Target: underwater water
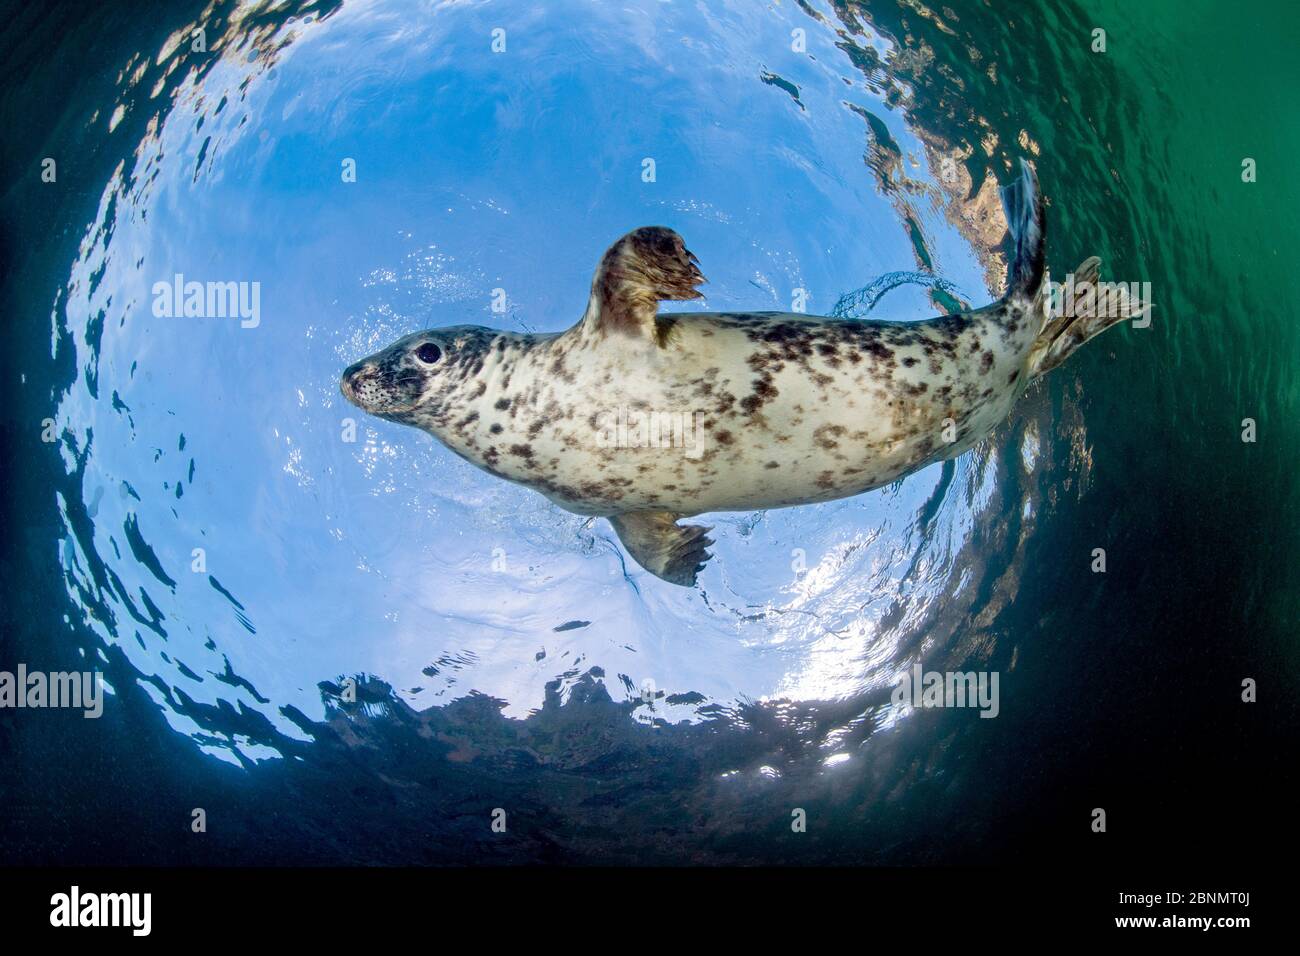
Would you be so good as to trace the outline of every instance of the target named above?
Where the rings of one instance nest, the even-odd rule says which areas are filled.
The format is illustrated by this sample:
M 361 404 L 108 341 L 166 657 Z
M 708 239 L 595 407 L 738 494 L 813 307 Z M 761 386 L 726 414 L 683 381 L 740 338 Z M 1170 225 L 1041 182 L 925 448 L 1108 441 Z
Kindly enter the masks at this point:
M 103 717 L 0 710 L 4 859 L 23 862 L 472 863 L 951 863 L 1197 857 L 1272 838 L 1294 776 L 1297 651 L 1298 272 L 1297 14 L 1291 4 L 1046 3 L 430 3 L 123 4 L 60 14 L 17 5 L 4 20 L 4 237 L 6 499 L 2 668 L 101 669 L 109 695 Z M 660 582 L 626 556 L 612 530 L 477 470 L 419 432 L 362 415 L 338 393 L 340 370 L 409 331 L 458 323 L 529 332 L 563 331 L 581 316 L 599 255 L 628 229 L 659 222 L 683 234 L 709 279 L 703 308 L 920 319 L 997 299 L 1006 260 L 998 187 L 1020 156 L 1034 161 L 1048 202 L 1048 266 L 1059 276 L 1095 253 L 1107 278 L 1151 284 L 1152 322 L 1109 331 L 1032 388 L 992 438 L 967 454 L 860 497 L 786 510 L 715 515 L 715 555 L 692 590 Z M 914 668 L 999 675 L 996 718 L 969 709 L 914 709 L 892 699 L 900 678 Z M 257 283 L 257 309 L 226 319 L 167 314 L 155 288 L 184 281 Z M 1088 827 L 1093 807 L 1106 807 L 1120 838 L 1100 846 Z M 189 829 L 195 806 L 213 822 L 201 841 Z M 510 817 L 508 840 L 487 826 L 495 807 Z

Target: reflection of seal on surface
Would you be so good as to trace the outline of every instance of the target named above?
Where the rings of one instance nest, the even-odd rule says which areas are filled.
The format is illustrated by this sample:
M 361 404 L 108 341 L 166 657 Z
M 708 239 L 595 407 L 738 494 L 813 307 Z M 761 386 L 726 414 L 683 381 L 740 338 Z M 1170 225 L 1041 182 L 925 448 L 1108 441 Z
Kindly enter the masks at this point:
M 644 568 L 671 583 L 691 585 L 709 557 L 707 527 L 676 524 L 679 518 L 705 512 L 772 508 L 837 499 L 877 488 L 934 461 L 955 457 L 992 432 L 1033 378 L 1055 366 L 1084 341 L 1142 308 L 1127 300 L 1109 317 L 1089 306 L 1049 316 L 1043 307 L 1043 211 L 1033 171 L 1023 163 L 1021 177 L 1003 193 L 1013 246 L 1005 297 L 982 309 L 915 322 L 847 321 L 786 313 L 657 313 L 658 301 L 696 299 L 703 276 L 677 233 L 662 227 L 643 227 L 622 238 L 606 252 L 596 272 L 587 311 L 576 325 L 561 334 L 526 335 L 462 326 L 414 333 L 347 369 L 340 385 L 347 398 L 369 413 L 423 429 L 479 468 L 534 489 L 571 512 L 608 517 L 628 551 Z M 1090 259 L 1076 272 L 1076 282 L 1096 281 L 1096 259 Z

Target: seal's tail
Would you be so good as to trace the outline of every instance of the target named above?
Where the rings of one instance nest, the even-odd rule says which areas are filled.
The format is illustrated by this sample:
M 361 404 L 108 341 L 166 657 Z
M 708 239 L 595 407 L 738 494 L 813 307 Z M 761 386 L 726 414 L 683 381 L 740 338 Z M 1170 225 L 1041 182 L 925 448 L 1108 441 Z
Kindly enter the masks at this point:
M 1040 306 L 1045 265 L 1045 220 L 1043 203 L 1035 172 L 1028 162 L 1021 158 L 1019 179 L 1003 188 L 1001 195 L 1013 247 L 1008 272 L 1007 288 L 1004 301 L 1019 300 L 1031 309 Z
M 1044 326 L 1031 348 L 1028 364 L 1032 376 L 1042 375 L 1059 365 L 1071 354 L 1090 339 L 1123 320 L 1144 314 L 1154 306 L 1136 297 L 1124 283 L 1102 283 L 1099 277 L 1099 259 L 1095 256 L 1087 259 L 1078 267 L 1064 285 L 1046 284 L 1053 293 L 1047 305 Z

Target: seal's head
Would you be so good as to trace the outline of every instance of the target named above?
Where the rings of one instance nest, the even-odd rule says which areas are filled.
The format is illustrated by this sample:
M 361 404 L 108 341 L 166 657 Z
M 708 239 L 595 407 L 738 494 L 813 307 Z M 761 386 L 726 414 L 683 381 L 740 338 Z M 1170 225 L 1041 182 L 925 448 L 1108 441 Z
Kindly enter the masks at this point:
M 469 352 L 477 352 L 475 337 L 464 335 L 464 328 L 446 328 L 419 332 L 403 337 L 386 348 L 352 365 L 344 371 L 340 383 L 341 392 L 352 403 L 367 413 L 401 423 L 417 425 L 438 413 L 461 377 L 459 373 Z

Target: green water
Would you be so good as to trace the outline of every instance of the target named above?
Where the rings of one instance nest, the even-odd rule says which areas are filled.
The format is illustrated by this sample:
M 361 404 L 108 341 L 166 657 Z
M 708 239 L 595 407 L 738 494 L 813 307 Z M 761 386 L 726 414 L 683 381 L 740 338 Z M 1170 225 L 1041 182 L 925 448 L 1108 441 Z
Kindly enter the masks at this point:
M 736 754 L 753 764 L 804 745 L 764 726 L 722 746 L 696 730 L 646 741 L 611 704 L 546 718 L 545 730 L 580 769 L 505 771 L 491 783 L 536 812 L 496 859 L 746 862 L 1019 862 L 1050 859 L 1082 863 L 1235 856 L 1274 841 L 1292 808 L 1300 614 L 1300 504 L 1291 470 L 1300 458 L 1300 401 L 1294 369 L 1300 356 L 1300 282 L 1293 260 L 1300 248 L 1300 118 L 1300 9 L 1294 3 L 969 3 L 938 4 L 939 27 L 920 4 L 871 4 L 865 17 L 916 55 L 896 69 L 923 128 L 975 150 L 969 164 L 977 183 L 1026 132 L 1048 201 L 1049 264 L 1057 277 L 1095 253 L 1107 278 L 1149 283 L 1156 307 L 1150 329 L 1121 326 L 1077 353 L 1030 400 L 1050 403 L 1052 426 L 1042 445 L 1062 475 L 1025 549 L 1024 572 L 996 575 L 962 631 L 997 634 L 1000 648 L 1013 647 L 1017 681 L 1037 688 L 1033 707 L 1008 708 L 999 720 L 911 728 L 916 764 L 884 754 L 857 778 L 774 783 L 737 809 L 715 781 Z M 115 648 L 110 671 L 122 695 L 102 722 L 0 725 L 0 743 L 24 769 L 4 796 L 28 821 L 0 838 L 22 860 L 356 862 L 355 850 L 329 842 L 343 825 L 367 862 L 481 861 L 469 836 L 435 854 L 423 824 L 440 800 L 455 813 L 482 792 L 481 784 L 393 728 L 373 727 L 374 752 L 346 752 L 316 740 L 289 760 L 238 772 L 212 766 L 171 733 Z M 87 114 L 112 104 L 115 73 L 133 50 L 156 50 L 169 30 L 145 18 L 101 11 L 99 20 L 70 15 L 67 30 L 7 17 L 22 28 L 2 107 L 9 186 L 4 193 L 5 313 L 11 339 L 3 357 L 6 407 L 5 657 L 73 667 L 76 642 L 96 648 L 57 571 L 60 520 L 52 489 L 72 500 L 84 491 L 35 428 L 80 374 L 66 351 L 50 360 L 50 310 L 118 155 L 84 129 Z M 235 821 L 194 852 L 159 826 L 150 808 L 186 804 L 197 785 Z M 44 191 L 31 172 L 53 151 L 68 151 L 63 192 Z M 1112 809 L 1116 840 L 1101 846 L 1078 820 L 1097 804 Z M 821 823 L 802 844 L 789 842 L 786 809 L 796 799 Z M 992 556 L 1017 529 L 1014 512 L 979 533 Z M 601 792 L 603 748 L 618 752 L 620 789 Z M 385 784 L 396 775 L 439 781 L 440 793 Z M 999 141 L 997 162 L 979 148 L 980 118 Z M 518 728 L 490 714 L 480 720 L 507 742 Z M 603 800 L 599 825 L 588 822 L 588 787 Z M 1259 703 L 1240 702 L 1242 680 L 1258 681 Z M 256 824 L 268 807 L 285 811 L 275 829 Z M 1087 570 L 1096 548 L 1107 552 L 1107 574 Z M 1257 181 L 1242 182 L 1243 159 L 1256 160 Z M 96 839 L 78 839 L 66 819 L 80 820 Z M 1092 52 L 1094 28 L 1106 30 L 1106 52 Z M 456 734 L 474 723 L 456 713 L 446 720 Z M 1256 441 L 1242 442 L 1243 419 L 1255 422 Z M 335 804 L 338 779 L 356 786 Z M 583 826 L 583 844 L 561 839 Z

